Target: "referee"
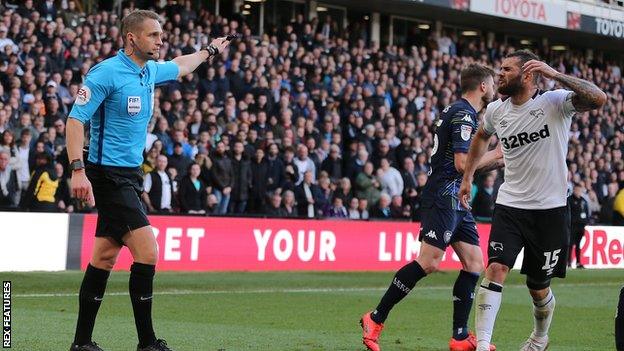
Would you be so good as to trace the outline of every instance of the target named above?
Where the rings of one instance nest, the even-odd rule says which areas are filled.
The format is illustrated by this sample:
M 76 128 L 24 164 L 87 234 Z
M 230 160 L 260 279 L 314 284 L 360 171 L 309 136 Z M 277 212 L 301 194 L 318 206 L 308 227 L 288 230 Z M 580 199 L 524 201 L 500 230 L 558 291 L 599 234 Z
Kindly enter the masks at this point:
M 79 295 L 79 310 L 75 338 L 69 351 L 103 351 L 91 338 L 97 313 L 105 291 L 107 280 L 122 247 L 127 246 L 133 257 L 129 282 L 129 290 L 139 342 L 136 351 L 171 351 L 165 341 L 155 337 L 151 319 L 153 279 L 158 256 L 155 238 L 140 199 L 142 188 L 142 173 L 139 167 L 142 163 L 148 123 L 153 113 L 155 85 L 174 80 L 193 72 L 201 63 L 223 51 L 230 43 L 225 37 L 214 39 L 210 45 L 195 53 L 178 57 L 171 61 L 156 63 L 163 42 L 159 15 L 151 11 L 136 10 L 122 20 L 123 49 L 115 56 L 101 62 L 90 70 L 78 94 L 67 123 L 67 147 L 70 160 L 72 195 L 98 207 L 98 217 L 93 254 L 84 276 Z M 89 157 L 83 162 L 84 125 L 87 121 L 91 123 Z

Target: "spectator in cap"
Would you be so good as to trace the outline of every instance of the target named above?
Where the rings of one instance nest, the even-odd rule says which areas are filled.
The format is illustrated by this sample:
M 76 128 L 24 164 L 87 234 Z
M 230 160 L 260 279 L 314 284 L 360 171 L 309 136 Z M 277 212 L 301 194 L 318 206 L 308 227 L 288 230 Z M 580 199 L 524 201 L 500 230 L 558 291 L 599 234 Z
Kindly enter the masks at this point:
M 191 158 L 185 155 L 184 152 L 182 143 L 178 142 L 173 142 L 173 153 L 168 157 L 168 163 L 169 167 L 175 168 L 177 172 L 177 180 L 179 180 L 185 176 L 188 170 L 190 164 L 193 162 Z

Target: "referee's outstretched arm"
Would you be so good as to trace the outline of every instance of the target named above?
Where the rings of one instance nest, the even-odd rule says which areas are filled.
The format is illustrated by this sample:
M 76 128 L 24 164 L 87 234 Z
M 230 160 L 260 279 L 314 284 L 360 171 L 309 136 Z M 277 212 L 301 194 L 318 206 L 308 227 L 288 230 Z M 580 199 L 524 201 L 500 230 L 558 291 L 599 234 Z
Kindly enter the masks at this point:
M 213 40 L 211 44 L 195 53 L 176 57 L 172 60 L 179 66 L 179 71 L 178 78 L 182 77 L 195 71 L 196 68 L 203 62 L 223 52 L 230 42 L 227 37 L 220 37 Z

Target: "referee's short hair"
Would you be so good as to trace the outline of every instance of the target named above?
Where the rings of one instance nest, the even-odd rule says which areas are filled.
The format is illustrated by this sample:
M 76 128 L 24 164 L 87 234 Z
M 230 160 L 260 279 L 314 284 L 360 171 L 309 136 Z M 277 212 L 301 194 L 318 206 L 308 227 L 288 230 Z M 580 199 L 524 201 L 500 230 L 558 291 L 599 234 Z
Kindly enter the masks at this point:
M 125 40 L 127 33 L 131 32 L 135 33 L 140 27 L 144 20 L 149 19 L 156 20 L 160 22 L 161 19 L 159 15 L 153 11 L 147 10 L 136 10 L 131 12 L 121 20 L 121 28 L 122 36 Z
M 482 82 L 486 80 L 489 75 L 494 79 L 495 75 L 495 71 L 491 68 L 487 66 L 475 63 L 472 63 L 463 68 L 460 73 L 460 85 L 462 93 L 465 93 L 469 91 L 472 91 L 478 88 Z

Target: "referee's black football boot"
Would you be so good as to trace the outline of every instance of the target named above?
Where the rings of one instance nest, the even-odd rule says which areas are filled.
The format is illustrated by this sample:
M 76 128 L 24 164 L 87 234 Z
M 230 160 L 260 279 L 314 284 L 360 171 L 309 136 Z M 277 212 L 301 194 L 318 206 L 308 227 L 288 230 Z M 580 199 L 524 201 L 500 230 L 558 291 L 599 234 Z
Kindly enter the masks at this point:
M 80 345 L 72 344 L 69 351 L 104 351 L 103 349 L 98 346 L 95 342 L 91 342 L 89 343 L 84 345 Z
M 174 351 L 168 347 L 166 341 L 161 339 L 158 339 L 154 344 L 141 348 L 137 345 L 137 351 Z

